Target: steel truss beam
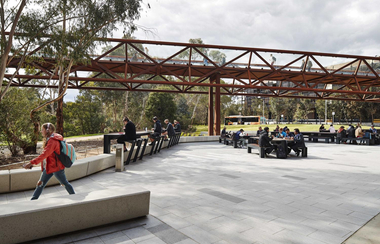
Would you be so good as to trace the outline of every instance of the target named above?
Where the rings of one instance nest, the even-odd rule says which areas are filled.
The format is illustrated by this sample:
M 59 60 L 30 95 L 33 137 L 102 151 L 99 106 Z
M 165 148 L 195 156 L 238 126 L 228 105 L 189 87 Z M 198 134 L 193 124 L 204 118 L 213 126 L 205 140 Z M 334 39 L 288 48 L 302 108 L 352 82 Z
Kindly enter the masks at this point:
M 375 57 L 283 50 L 196 44 L 152 41 L 116 39 L 107 39 L 114 47 L 100 55 L 94 56 L 88 64 L 77 64 L 72 67 L 70 79 L 69 89 L 94 89 L 130 91 L 146 91 L 184 93 L 207 94 L 207 91 L 196 90 L 197 87 L 215 87 L 222 88 L 220 95 L 233 95 L 320 99 L 380 102 L 380 88 L 379 73 L 367 60 L 380 62 L 380 57 Z M 25 87 L 57 87 L 52 85 L 36 85 L 30 82 L 34 79 L 43 80 L 57 80 L 58 76 L 54 73 L 55 59 L 46 57 L 40 57 L 44 62 L 34 61 L 31 65 L 36 69 L 36 75 L 26 75 L 6 73 L 5 77 L 12 86 Z M 166 58 L 154 58 L 138 48 L 137 44 L 162 46 L 179 47 L 179 50 L 174 52 Z M 202 48 L 207 48 L 219 50 L 232 50 L 240 52 L 224 64 L 219 64 L 210 59 L 206 54 L 201 52 Z M 283 54 L 294 54 L 298 56 L 281 66 L 274 64 L 264 58 L 262 53 Z M 322 65 L 320 58 L 329 58 L 334 57 L 350 59 L 351 61 L 336 69 L 329 69 Z M 306 65 L 302 68 L 291 66 L 302 59 L 311 60 L 317 67 L 307 71 Z M 122 87 L 99 87 L 89 86 L 90 82 L 108 82 L 119 83 Z M 108 54 L 120 47 L 125 47 L 125 56 L 112 56 Z M 13 61 L 9 63 L 8 68 L 17 68 L 20 61 L 18 57 L 11 57 Z M 208 61 L 209 65 L 203 65 L 203 61 L 191 59 L 194 53 Z M 133 60 L 128 48 L 132 49 L 143 58 Z M 216 75 L 221 78 L 221 83 L 210 83 L 210 78 Z M 188 52 L 189 56 L 184 59 L 175 58 L 183 52 Z M 157 85 L 155 88 L 143 88 L 143 84 Z M 261 60 L 261 64 L 252 64 L 253 59 Z M 356 70 L 347 70 L 347 68 L 357 64 Z M 334 85 L 334 89 L 326 89 L 329 84 Z M 240 63 L 241 59 L 249 60 L 248 63 Z M 98 78 L 102 74 L 106 74 L 108 78 Z M 159 77 L 160 81 L 152 80 Z M 270 82 L 277 84 L 270 86 Z M 93 77 L 88 77 L 91 72 Z M 365 67 L 365 71 L 359 69 Z M 224 79 L 227 83 L 222 83 Z M 163 87 L 159 85 L 168 85 Z

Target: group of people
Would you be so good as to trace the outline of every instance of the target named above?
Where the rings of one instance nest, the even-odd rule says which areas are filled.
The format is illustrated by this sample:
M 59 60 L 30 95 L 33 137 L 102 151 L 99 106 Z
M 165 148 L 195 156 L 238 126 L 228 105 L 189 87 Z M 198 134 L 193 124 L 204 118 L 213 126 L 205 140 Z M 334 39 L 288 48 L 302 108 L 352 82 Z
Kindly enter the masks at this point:
M 295 155 L 299 156 L 300 152 L 299 148 L 304 147 L 305 147 L 304 140 L 303 136 L 298 128 L 294 129 L 294 133 L 291 133 L 289 128 L 285 127 L 287 128 L 278 128 L 277 138 L 293 139 L 293 141 L 289 141 L 287 144 L 288 148 L 286 153 L 289 154 L 292 150 L 297 154 Z M 256 133 L 260 133 L 259 136 L 259 146 L 261 147 L 265 147 L 265 153 L 268 154 L 272 152 L 273 150 L 277 150 L 277 146 L 270 142 L 276 137 L 274 135 L 270 136 L 269 135 L 269 128 L 265 127 L 262 131 L 260 126 L 258 132 Z
M 297 148 L 304 147 L 304 140 L 303 136 L 298 129 L 294 129 L 294 133 L 289 131 L 291 130 L 286 126 L 283 128 L 278 127 L 273 131 L 278 132 L 276 136 L 269 136 L 269 130 L 268 126 L 263 129 L 260 125 L 255 135 L 259 137 L 259 147 L 266 147 L 265 152 L 268 154 L 272 152 L 273 150 L 277 149 L 276 145 L 273 145 L 271 142 L 275 137 L 289 139 L 295 140 L 288 142 L 288 149 L 287 153 L 288 155 L 293 149 L 298 157 L 300 152 Z M 240 129 L 240 130 L 234 133 L 234 140 L 241 142 L 241 147 L 244 148 L 246 147 L 246 138 L 243 137 L 247 135 L 244 133 L 244 129 Z M 221 133 L 222 138 L 226 137 L 227 134 L 226 127 L 224 127 Z
M 65 166 L 61 163 L 56 155 L 61 154 L 61 141 L 63 141 L 63 136 L 55 132 L 55 126 L 51 123 L 46 123 L 41 126 L 41 132 L 43 139 L 43 151 L 38 157 L 23 165 L 24 169 L 30 169 L 36 165 L 41 164 L 41 170 L 42 172 L 40 178 L 37 183 L 33 194 L 31 200 L 35 200 L 39 198 L 43 190 L 52 176 L 55 176 L 62 186 L 63 185 L 69 194 L 75 194 L 74 188 L 68 181 L 65 174 Z M 163 135 L 171 136 L 175 135 L 175 132 L 181 132 L 181 126 L 178 121 L 174 120 L 174 128 L 167 118 L 164 122 L 168 125 L 166 129 L 162 130 L 160 122 L 157 117 L 153 117 L 154 125 L 154 129 L 150 139 L 153 140 L 158 136 Z M 124 144 L 124 149 L 126 152 L 125 142 L 131 141 L 136 139 L 136 128 L 134 124 L 128 117 L 124 117 L 123 121 L 125 134 L 121 136 L 117 139 L 117 142 Z
M 365 132 L 362 129 L 361 125 L 359 124 L 356 125 L 356 127 L 351 124 L 350 123 L 346 131 L 344 126 L 340 126 L 340 128 L 336 131 L 333 125 L 331 124 L 328 130 L 325 129 L 324 124 L 322 124 L 319 129 L 320 132 L 329 132 L 333 133 L 337 132 L 343 138 L 347 137 L 350 138 L 354 138 L 363 137 L 365 136 Z M 371 125 L 371 127 L 369 130 L 370 133 L 374 133 L 375 134 L 377 133 L 377 129 L 375 129 L 374 125 Z
M 168 119 L 165 119 L 164 121 L 166 125 L 166 129 L 162 129 L 162 126 L 160 121 L 156 116 L 153 117 L 154 127 L 153 129 L 152 127 L 152 133 L 150 136 L 151 143 L 162 135 L 167 136 L 170 138 L 175 135 L 176 132 L 181 132 L 181 127 L 180 123 L 176 120 L 174 120 L 174 128 L 173 126 Z M 124 126 L 124 135 L 122 135 L 117 139 L 117 143 L 123 144 L 124 146 L 124 151 L 127 151 L 125 144 L 125 142 L 131 141 L 136 139 L 136 128 L 132 121 L 130 121 L 128 117 L 123 118 Z

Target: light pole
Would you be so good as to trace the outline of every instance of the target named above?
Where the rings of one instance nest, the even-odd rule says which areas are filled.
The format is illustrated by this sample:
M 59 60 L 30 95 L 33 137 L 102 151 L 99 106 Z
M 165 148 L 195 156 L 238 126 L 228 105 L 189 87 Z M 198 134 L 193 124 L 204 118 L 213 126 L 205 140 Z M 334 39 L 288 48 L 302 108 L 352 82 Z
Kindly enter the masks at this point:
M 327 124 L 327 100 L 325 100 L 325 124 Z
M 332 112 L 332 124 L 334 124 L 334 118 L 335 112 Z
M 283 119 L 284 115 L 282 113 L 281 115 L 281 123 L 283 123 Z

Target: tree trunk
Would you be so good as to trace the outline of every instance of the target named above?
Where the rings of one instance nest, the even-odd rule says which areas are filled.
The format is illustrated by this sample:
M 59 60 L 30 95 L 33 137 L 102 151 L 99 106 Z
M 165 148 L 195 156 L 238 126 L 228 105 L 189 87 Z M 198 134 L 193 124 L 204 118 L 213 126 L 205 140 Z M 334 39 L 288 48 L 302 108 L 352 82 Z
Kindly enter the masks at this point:
M 32 141 L 32 145 L 30 146 L 34 147 L 34 152 L 36 152 L 37 144 L 39 135 L 40 121 L 39 121 L 35 118 L 35 114 L 33 111 L 31 114 L 31 119 L 33 123 L 34 126 L 33 131 Z M 25 152 L 24 153 L 25 155 Z
M 124 111 L 124 115 L 127 115 L 128 113 L 128 105 L 129 95 L 129 91 L 127 91 L 125 97 L 125 104 Z
M 0 67 L 0 102 L 1 102 L 9 88 L 9 84 L 3 88 L 3 82 L 6 69 L 6 65 L 8 61 L 9 54 L 11 51 L 13 40 L 13 39 L 18 22 L 20 17 L 23 10 L 26 5 L 27 0 L 22 0 L 20 4 L 15 17 L 12 22 L 12 26 L 8 35 L 8 41 L 6 41 L 5 33 L 6 29 L 4 28 L 5 26 L 5 21 L 3 17 L 1 20 L 1 40 L 5 46 L 4 53 L 3 52 L 1 56 Z M 1 6 L 2 15 L 4 16 L 5 12 L 4 4 L 3 0 Z
M 197 106 L 199 102 L 201 95 L 198 95 L 198 97 L 195 105 L 193 111 L 191 119 L 191 127 L 193 125 L 193 121 L 195 116 L 195 111 L 196 113 Z
M 57 101 L 56 120 L 57 118 L 56 125 L 56 132 L 59 134 L 64 135 L 63 126 L 63 97 Z M 62 93 L 64 88 L 64 84 L 62 84 L 59 89 L 59 94 L 61 94 Z M 51 104 L 54 105 L 54 104 L 55 103 Z

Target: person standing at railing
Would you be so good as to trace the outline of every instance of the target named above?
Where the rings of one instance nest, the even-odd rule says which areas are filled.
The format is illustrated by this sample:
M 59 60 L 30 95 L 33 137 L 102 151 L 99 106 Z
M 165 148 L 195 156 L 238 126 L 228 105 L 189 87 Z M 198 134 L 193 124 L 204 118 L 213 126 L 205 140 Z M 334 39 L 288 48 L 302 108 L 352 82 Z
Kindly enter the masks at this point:
M 310 72 L 311 70 L 312 65 L 313 65 L 311 60 L 308 60 L 307 65 L 307 71 Z
M 276 58 L 271 54 L 270 55 L 270 59 L 272 67 L 276 62 Z
M 303 70 L 304 70 L 305 66 L 305 61 L 306 60 L 302 59 L 302 63 L 300 69 Z

